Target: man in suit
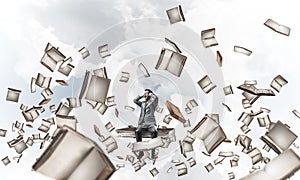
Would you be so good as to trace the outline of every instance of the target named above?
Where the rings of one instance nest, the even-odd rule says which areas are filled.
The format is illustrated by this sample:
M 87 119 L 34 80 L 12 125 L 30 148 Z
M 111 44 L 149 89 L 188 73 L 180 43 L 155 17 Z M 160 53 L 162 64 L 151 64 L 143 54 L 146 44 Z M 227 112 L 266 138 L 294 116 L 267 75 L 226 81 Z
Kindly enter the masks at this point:
M 141 110 L 137 129 L 135 133 L 136 135 L 136 141 L 141 143 L 142 139 L 142 133 L 147 130 L 151 132 L 151 138 L 157 138 L 156 122 L 154 114 L 157 106 L 158 104 L 158 98 L 150 89 L 146 89 L 144 90 L 144 94 L 143 96 L 139 96 L 139 95 L 134 99 L 134 103 L 141 107 Z M 155 150 L 153 149 L 151 153 L 151 158 L 155 159 Z M 139 159 L 145 154 L 141 151 L 138 156 Z M 143 100 L 141 99 L 144 98 Z

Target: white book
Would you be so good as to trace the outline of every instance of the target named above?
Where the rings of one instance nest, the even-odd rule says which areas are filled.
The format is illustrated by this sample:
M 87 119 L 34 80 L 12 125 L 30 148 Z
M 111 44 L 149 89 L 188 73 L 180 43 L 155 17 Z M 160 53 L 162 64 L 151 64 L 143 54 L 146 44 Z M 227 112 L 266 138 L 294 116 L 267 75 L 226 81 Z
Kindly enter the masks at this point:
M 156 148 L 161 147 L 164 145 L 163 141 L 161 137 L 156 137 L 158 138 L 154 138 L 148 141 L 137 142 L 133 143 L 132 151 L 146 151 L 151 150 Z
M 108 44 L 103 44 L 105 45 L 102 45 L 98 47 L 98 51 L 99 55 L 103 58 L 105 58 L 111 55 L 109 52 L 108 48 Z
M 130 75 L 128 72 L 121 72 L 121 76 L 119 80 L 121 82 L 127 83 L 129 81 Z
M 69 75 L 71 72 L 75 67 L 71 64 L 67 64 L 65 67 L 61 66 L 59 66 L 58 72 L 59 72 L 64 75 L 66 76 L 70 76 Z
M 5 137 L 6 135 L 7 130 L 1 129 L 0 130 L 0 137 Z
M 207 75 L 205 76 L 201 79 L 198 81 L 198 84 L 205 93 L 207 94 L 216 87 L 216 85 L 212 83 L 212 82 L 208 76 Z
M 269 132 L 268 132 L 263 136 L 261 138 L 264 142 L 274 150 L 278 154 L 286 150 L 293 144 L 297 137 L 298 136 L 294 133 L 285 125 L 280 121 L 277 121 L 275 125 L 269 128 Z
M 287 179 L 293 176 L 300 168 L 300 159 L 298 155 L 291 149 L 287 149 L 281 153 L 276 157 L 266 164 L 266 166 L 261 170 L 259 170 L 240 179 L 243 180 L 253 180 L 262 179 L 266 180 L 283 179 Z
M 185 175 L 189 172 L 188 171 L 186 164 L 183 162 L 175 165 L 177 170 L 177 175 L 180 176 Z
M 289 36 L 290 34 L 290 28 L 286 26 L 280 24 L 271 19 L 269 19 L 263 24 L 268 27 L 274 31 L 284 35 Z
M 54 47 L 49 43 L 48 43 L 45 49 L 45 52 L 40 61 L 42 65 L 43 65 L 52 72 L 56 69 L 57 63 L 64 60 L 66 58 L 58 49 Z
M 271 87 L 279 93 L 282 87 L 283 86 L 287 84 L 289 82 L 285 79 L 280 75 L 279 75 L 275 77 L 272 81 L 270 85 Z
M 186 61 L 187 57 L 183 55 L 168 49 L 164 48 L 161 51 L 161 53 L 158 61 L 156 65 L 155 69 L 160 70 L 165 70 L 178 77 L 180 77 L 181 74 Z
M 111 80 L 93 75 L 91 75 L 91 73 L 87 71 L 84 79 L 81 91 L 79 97 L 79 99 L 85 99 L 101 103 L 105 103 L 106 98 Z
M 115 168 L 111 162 L 101 149 L 101 148 L 94 143 L 94 142 L 83 135 L 78 133 L 67 127 L 61 127 L 63 128 L 58 128 L 57 132 L 51 143 L 33 166 L 33 170 L 38 172 L 51 178 L 58 179 L 95 179 L 99 180 L 103 179 L 107 179 L 115 172 Z
M 201 31 L 201 39 L 204 46 L 206 48 L 218 45 L 218 43 L 214 36 L 215 36 L 215 28 L 211 28 L 213 29 L 209 29 Z
M 82 47 L 78 52 L 80 52 L 82 56 L 83 59 L 87 58 L 90 54 L 87 48 L 86 47 Z
M 45 77 L 40 73 L 38 73 L 35 84 L 40 87 L 43 88 L 49 88 L 50 86 L 50 85 L 52 78 L 50 77 Z
M 16 103 L 18 102 L 21 91 L 21 90 L 14 89 L 12 88 L 8 88 L 7 93 L 6 99 L 7 101 L 16 102 Z
M 166 12 L 169 20 L 171 24 L 173 24 L 181 21 L 185 21 L 184 15 L 180 4 L 178 7 L 175 7 L 167 10 Z
M 202 140 L 206 149 L 209 154 L 223 142 L 226 138 L 226 136 L 224 132 L 217 122 L 213 120 L 213 119 L 206 116 L 189 132 L 193 135 L 192 136 L 196 137 L 201 140 Z
M 241 53 L 245 55 L 250 56 L 252 53 L 252 51 L 246 48 L 239 46 L 234 46 L 234 52 Z

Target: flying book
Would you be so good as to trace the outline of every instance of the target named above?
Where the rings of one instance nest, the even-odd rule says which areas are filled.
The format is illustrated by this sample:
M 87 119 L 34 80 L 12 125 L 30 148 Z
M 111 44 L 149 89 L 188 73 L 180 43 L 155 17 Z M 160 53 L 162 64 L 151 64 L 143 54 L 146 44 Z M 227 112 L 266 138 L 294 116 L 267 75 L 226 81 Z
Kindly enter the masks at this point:
M 300 169 L 300 159 L 298 155 L 291 149 L 287 149 L 280 154 L 269 162 L 266 165 L 262 170 L 259 170 L 244 177 L 240 179 L 243 180 L 253 180 L 262 179 L 266 180 L 283 179 L 287 179 L 289 178 Z
M 121 82 L 127 83 L 129 81 L 130 75 L 128 72 L 121 72 L 121 76 L 119 80 Z
M 216 87 L 216 85 L 212 83 L 212 82 L 208 76 L 207 75 L 205 76 L 201 79 L 198 81 L 198 84 L 205 93 L 207 94 Z
M 206 48 L 218 45 L 218 43 L 215 38 L 214 35 L 215 37 L 215 28 L 211 28 L 213 29 L 209 29 L 201 31 L 201 39 L 204 46 Z
M 196 137 L 201 140 L 202 140 L 206 149 L 206 150 L 209 154 L 215 150 L 226 138 L 226 136 L 223 130 L 217 122 L 213 119 L 206 115 L 190 132 L 192 135 L 192 136 Z
M 183 123 L 187 122 L 186 121 L 186 120 L 183 116 L 179 108 L 175 105 L 169 101 L 165 101 L 167 102 L 165 103 L 169 112 L 172 117 L 178 120 Z
M 270 89 L 258 89 L 253 85 L 246 85 L 244 84 L 237 87 L 237 88 L 244 91 L 254 95 L 265 96 L 275 96 L 274 92 Z
M 178 7 L 175 7 L 167 10 L 166 12 L 170 22 L 172 24 L 182 21 L 185 21 L 184 15 L 180 4 Z
M 21 91 L 22 90 L 11 89 L 13 88 L 8 88 L 6 99 L 8 101 L 16 102 L 16 103 L 18 102 Z
M 289 82 L 285 79 L 280 75 L 279 75 L 275 77 L 272 81 L 270 85 L 271 87 L 279 93 L 282 87 L 283 86 L 287 84 Z
M 220 52 L 218 50 L 216 54 L 217 58 L 217 62 L 220 68 L 221 67 L 222 67 L 223 58 Z
M 43 65 L 53 73 L 56 68 L 57 63 L 64 60 L 66 58 L 58 49 L 58 48 L 53 47 L 49 42 L 46 46 L 45 50 L 44 50 L 45 52 L 43 56 L 40 61 L 42 65 Z
M 290 28 L 286 26 L 280 24 L 271 19 L 269 19 L 263 24 L 268 27 L 274 31 L 281 34 L 288 36 L 290 35 Z
M 90 54 L 87 48 L 83 47 L 77 52 L 80 52 L 82 56 L 83 59 L 87 58 Z
M 108 78 L 107 74 L 106 67 L 104 67 L 97 69 L 93 70 L 94 75 L 104 78 Z
M 245 55 L 250 56 L 252 53 L 252 51 L 246 48 L 239 46 L 234 46 L 234 52 L 241 53 Z
M 106 98 L 111 80 L 109 79 L 103 78 L 95 75 L 91 75 L 91 74 L 88 70 L 85 75 L 85 76 L 82 87 L 79 97 L 79 99 L 85 99 L 90 100 L 96 102 L 105 103 Z
M 272 127 L 269 130 L 265 135 L 261 137 L 262 142 L 263 141 L 277 153 L 279 154 L 285 150 L 286 150 L 293 144 L 297 137 L 297 135 L 290 130 L 287 126 L 280 121 L 276 121 L 278 122 Z
M 111 55 L 109 52 L 108 48 L 108 44 L 105 44 L 98 47 L 98 52 L 100 56 L 100 57 L 105 58 Z
M 159 59 L 156 65 L 155 69 L 160 70 L 165 70 L 178 77 L 180 77 L 181 74 L 186 61 L 187 57 L 174 51 L 164 48 L 161 51 Z
M 97 144 L 83 135 L 65 126 L 61 128 L 58 128 L 53 139 L 50 144 L 41 156 L 33 166 L 32 168 L 36 171 L 51 178 L 58 179 L 67 179 L 71 180 L 88 179 L 94 179 L 101 180 L 108 179 L 115 172 L 115 167 Z

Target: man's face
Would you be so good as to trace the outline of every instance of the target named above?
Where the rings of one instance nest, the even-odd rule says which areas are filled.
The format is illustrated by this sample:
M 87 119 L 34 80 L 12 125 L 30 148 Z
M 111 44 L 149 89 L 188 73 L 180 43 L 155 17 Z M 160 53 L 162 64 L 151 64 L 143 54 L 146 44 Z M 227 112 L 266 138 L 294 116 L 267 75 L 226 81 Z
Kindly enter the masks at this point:
M 147 99 L 149 96 L 149 92 L 148 91 L 144 91 L 144 97 Z

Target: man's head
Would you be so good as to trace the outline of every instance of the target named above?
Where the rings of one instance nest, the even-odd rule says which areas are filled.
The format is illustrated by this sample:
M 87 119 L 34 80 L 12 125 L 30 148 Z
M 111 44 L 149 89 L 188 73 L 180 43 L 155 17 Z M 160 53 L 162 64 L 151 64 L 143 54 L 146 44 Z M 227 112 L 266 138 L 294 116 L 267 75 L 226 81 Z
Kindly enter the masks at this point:
M 151 93 L 153 93 L 152 90 L 148 89 L 145 89 L 144 92 L 144 96 L 147 101 L 150 97 Z

